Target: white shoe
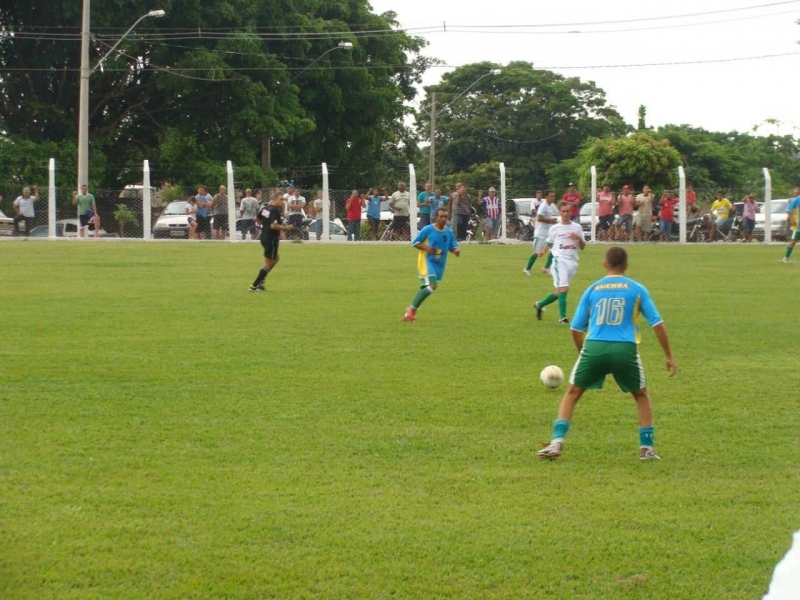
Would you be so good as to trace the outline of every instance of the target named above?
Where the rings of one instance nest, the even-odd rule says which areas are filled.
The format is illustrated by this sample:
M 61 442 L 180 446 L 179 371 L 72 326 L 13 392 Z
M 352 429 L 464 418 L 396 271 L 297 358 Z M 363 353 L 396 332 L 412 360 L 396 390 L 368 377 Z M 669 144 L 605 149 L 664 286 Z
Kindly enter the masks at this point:
M 523 269 L 523 274 L 525 274 L 527 276 L 531 276 L 531 271 L 528 269 Z
M 562 454 L 563 448 L 563 442 L 557 441 L 553 441 L 541 450 L 536 453 L 539 458 L 553 459 L 558 457 Z
M 789 263 L 789 259 L 787 257 L 783 257 L 781 261 L 781 262 L 787 264 L 785 263 Z

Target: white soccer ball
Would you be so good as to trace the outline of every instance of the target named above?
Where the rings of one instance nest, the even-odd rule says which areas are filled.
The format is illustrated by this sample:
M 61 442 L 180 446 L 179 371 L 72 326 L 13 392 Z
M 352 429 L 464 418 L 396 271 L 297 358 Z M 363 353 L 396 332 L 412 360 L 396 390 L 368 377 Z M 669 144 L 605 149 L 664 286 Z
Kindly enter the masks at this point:
M 548 388 L 558 388 L 563 382 L 564 378 L 564 374 L 561 368 L 551 364 L 543 369 L 540 374 L 540 379 L 543 385 Z

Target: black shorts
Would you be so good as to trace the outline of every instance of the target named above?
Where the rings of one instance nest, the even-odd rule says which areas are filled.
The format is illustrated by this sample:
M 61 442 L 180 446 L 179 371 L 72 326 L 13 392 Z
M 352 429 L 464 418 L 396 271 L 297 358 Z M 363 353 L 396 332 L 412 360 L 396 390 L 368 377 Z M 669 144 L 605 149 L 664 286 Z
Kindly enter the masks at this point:
M 395 229 L 405 230 L 409 230 L 410 221 L 410 217 L 406 216 L 395 216 L 393 219 L 393 224 Z
M 276 260 L 278 256 L 278 251 L 280 238 L 277 236 L 269 236 L 261 239 L 261 244 L 264 249 L 264 257 L 271 260 Z
M 80 226 L 83 227 L 87 227 L 93 219 L 94 215 L 82 214 L 84 215 L 79 215 Z
M 228 229 L 228 214 L 223 214 L 219 215 L 214 215 L 214 223 L 213 227 L 215 230 Z
M 613 223 L 614 219 L 614 214 L 606 215 L 599 217 L 598 225 L 600 229 L 604 230 L 608 230 Z
M 203 216 L 197 215 L 196 219 L 197 219 L 197 233 L 204 233 L 202 232 L 208 233 L 210 230 L 210 221 L 209 217 L 205 217 Z
M 368 222 L 370 226 L 374 226 L 377 227 L 380 223 L 380 219 L 375 217 L 371 216 L 368 215 Z

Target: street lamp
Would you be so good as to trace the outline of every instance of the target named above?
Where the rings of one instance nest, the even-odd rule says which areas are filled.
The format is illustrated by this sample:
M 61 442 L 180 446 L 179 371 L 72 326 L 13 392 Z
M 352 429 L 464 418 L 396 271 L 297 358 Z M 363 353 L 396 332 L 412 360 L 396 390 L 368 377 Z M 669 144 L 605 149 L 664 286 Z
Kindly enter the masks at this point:
M 429 178 L 432 188 L 434 188 L 435 166 L 435 146 L 436 124 L 436 92 L 432 92 L 431 101 L 431 109 L 429 114 L 431 119 L 430 148 L 429 163 Z M 442 111 L 448 108 L 452 105 L 479 82 L 484 78 L 491 75 L 498 75 L 502 73 L 501 69 L 492 69 L 478 78 L 466 88 L 455 98 L 447 104 L 443 106 Z
M 165 15 L 165 10 L 153 10 L 140 17 L 133 24 L 101 59 L 94 68 L 90 68 L 89 63 L 90 20 L 90 0 L 83 0 L 83 7 L 81 53 L 81 64 L 79 110 L 78 161 L 78 171 L 77 190 L 80 190 L 83 184 L 88 184 L 89 160 L 88 162 L 89 144 L 89 82 L 92 72 L 102 67 L 104 61 L 120 44 L 142 20 L 151 17 L 159 18 Z
M 340 49 L 349 51 L 353 49 L 353 44 L 350 42 L 340 41 L 337 45 L 329 49 L 323 53 L 304 68 L 292 77 L 292 81 L 298 78 L 301 74 L 307 70 L 328 54 L 336 50 Z

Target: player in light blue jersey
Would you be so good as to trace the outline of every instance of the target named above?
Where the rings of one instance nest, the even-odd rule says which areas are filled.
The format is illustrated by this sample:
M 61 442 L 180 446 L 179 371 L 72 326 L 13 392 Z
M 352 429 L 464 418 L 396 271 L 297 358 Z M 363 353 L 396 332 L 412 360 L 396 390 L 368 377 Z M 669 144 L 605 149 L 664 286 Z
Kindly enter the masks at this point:
M 631 393 L 637 404 L 641 460 L 654 460 L 659 458 L 653 450 L 654 426 L 651 400 L 647 391 L 643 367 L 638 351 L 639 336 L 638 321 L 642 317 L 650 324 L 664 352 L 667 371 L 670 377 L 676 373 L 677 365 L 671 351 L 666 328 L 646 288 L 624 275 L 628 267 L 627 252 L 622 248 L 613 246 L 606 253 L 604 263 L 606 276 L 592 284 L 584 293 L 571 323 L 572 336 L 580 355 L 570 375 L 569 386 L 562 399 L 554 425 L 552 441 L 537 454 L 542 458 L 556 458 L 561 455 L 565 439 L 575 407 L 585 390 L 602 388 L 606 375 L 612 374 L 622 391 Z
M 403 321 L 412 322 L 416 321 L 416 311 L 423 302 L 436 290 L 438 282 L 442 280 L 446 264 L 448 252 L 453 252 L 456 256 L 460 256 L 460 249 L 452 231 L 447 225 L 447 209 L 440 209 L 436 211 L 434 223 L 423 227 L 412 242 L 413 246 L 419 250 L 418 261 L 418 271 L 422 286 L 403 315 Z
M 786 208 L 787 218 L 787 224 L 790 229 L 788 238 L 789 240 L 782 262 L 789 263 L 789 258 L 797 241 L 800 240 L 800 186 L 793 189 L 794 198 L 788 204 Z

